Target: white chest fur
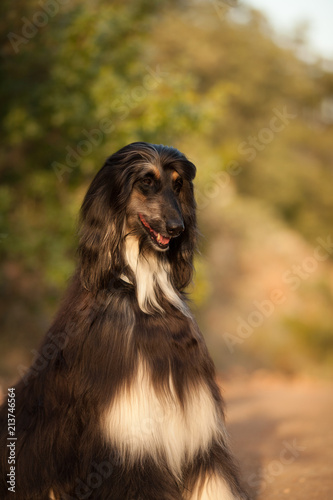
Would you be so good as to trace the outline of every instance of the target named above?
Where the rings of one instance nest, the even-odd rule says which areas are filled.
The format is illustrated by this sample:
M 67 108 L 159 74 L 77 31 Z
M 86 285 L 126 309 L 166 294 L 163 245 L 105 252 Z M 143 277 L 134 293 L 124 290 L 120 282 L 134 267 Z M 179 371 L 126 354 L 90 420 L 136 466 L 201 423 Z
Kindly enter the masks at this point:
M 185 459 L 190 459 L 200 450 L 204 450 L 208 448 L 214 437 L 218 439 L 223 430 L 223 424 L 219 420 L 213 399 L 208 388 L 203 384 L 188 393 L 183 407 L 179 402 L 171 385 L 169 394 L 157 394 L 151 381 L 151 377 L 144 363 L 140 362 L 136 377 L 128 388 L 123 387 L 104 416 L 102 422 L 103 434 L 109 443 L 116 446 L 122 455 L 132 462 L 150 456 L 158 462 L 163 458 L 176 475 L 180 475 L 181 467 Z
M 147 314 L 155 313 L 156 311 L 163 312 L 157 297 L 157 290 L 159 288 L 167 300 L 183 313 L 186 316 L 191 316 L 190 312 L 186 304 L 171 284 L 170 277 L 170 265 L 167 260 L 163 260 L 156 255 L 152 254 L 148 256 L 140 254 L 139 249 L 139 244 L 138 239 L 132 236 L 127 236 L 125 244 L 125 252 L 127 263 L 131 268 L 136 278 L 136 291 L 138 303 L 141 310 Z

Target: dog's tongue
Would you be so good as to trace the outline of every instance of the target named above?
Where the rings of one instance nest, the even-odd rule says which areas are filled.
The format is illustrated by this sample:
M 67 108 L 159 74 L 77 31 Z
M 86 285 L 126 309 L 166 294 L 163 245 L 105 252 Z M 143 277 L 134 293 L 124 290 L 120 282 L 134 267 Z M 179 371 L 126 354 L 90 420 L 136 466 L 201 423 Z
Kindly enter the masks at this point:
M 163 245 L 167 245 L 169 242 L 170 240 L 171 239 L 163 236 L 159 233 L 157 233 L 156 239 L 158 243 L 159 243 Z
M 141 213 L 140 215 L 139 213 L 139 217 L 144 226 L 148 228 L 150 232 L 151 236 L 152 234 L 153 236 L 160 245 L 167 245 L 170 241 L 171 238 L 162 236 L 162 235 L 154 230 L 144 218 Z

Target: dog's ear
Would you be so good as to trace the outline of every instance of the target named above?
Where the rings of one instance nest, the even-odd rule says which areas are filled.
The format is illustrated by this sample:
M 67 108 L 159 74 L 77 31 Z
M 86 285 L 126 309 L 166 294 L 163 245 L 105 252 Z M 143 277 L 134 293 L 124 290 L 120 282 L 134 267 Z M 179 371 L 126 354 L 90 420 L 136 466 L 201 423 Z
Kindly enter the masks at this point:
M 80 217 L 80 238 L 78 251 L 79 255 L 80 275 L 83 286 L 91 291 L 109 287 L 110 280 L 117 278 L 124 272 L 126 265 L 124 258 L 124 239 L 126 207 L 131 193 L 138 163 L 150 158 L 154 150 L 151 145 L 144 143 L 133 143 L 121 149 L 108 158 L 102 168 L 96 175 L 89 188 L 82 205 Z
M 122 256 L 124 221 L 124 211 L 120 205 L 126 196 L 124 192 L 120 192 L 117 180 L 117 169 L 111 156 L 95 177 L 90 186 L 82 204 L 80 216 L 79 246 L 78 250 L 81 282 L 84 287 L 90 291 L 95 292 L 108 287 L 111 279 L 120 275 L 125 265 Z
M 170 247 L 169 258 L 171 265 L 172 280 L 177 289 L 180 291 L 184 290 L 191 282 L 193 274 L 193 259 L 197 241 L 196 207 L 192 182 L 192 178 L 188 178 L 185 183 L 180 198 L 183 218 L 184 220 L 185 229 L 181 236 L 172 240 Z

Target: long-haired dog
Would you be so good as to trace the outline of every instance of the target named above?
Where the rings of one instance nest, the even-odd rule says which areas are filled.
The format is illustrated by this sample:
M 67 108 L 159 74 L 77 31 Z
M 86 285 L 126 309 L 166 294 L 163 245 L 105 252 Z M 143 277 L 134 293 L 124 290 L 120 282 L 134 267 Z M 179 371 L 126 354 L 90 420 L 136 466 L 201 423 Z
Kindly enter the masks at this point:
M 140 500 L 242 500 L 248 498 L 239 483 L 238 474 L 227 444 L 221 395 L 215 379 L 214 367 L 202 336 L 187 304 L 183 291 L 192 279 L 192 262 L 196 239 L 196 216 L 192 182 L 196 168 L 184 155 L 174 148 L 139 142 L 128 145 L 110 157 L 91 183 L 82 206 L 78 266 L 61 307 L 41 346 L 36 360 L 11 393 L 15 398 L 15 440 L 8 432 L 8 410 L 6 401 L 1 409 L 1 472 L 0 497 L 27 500 L 61 499 Z

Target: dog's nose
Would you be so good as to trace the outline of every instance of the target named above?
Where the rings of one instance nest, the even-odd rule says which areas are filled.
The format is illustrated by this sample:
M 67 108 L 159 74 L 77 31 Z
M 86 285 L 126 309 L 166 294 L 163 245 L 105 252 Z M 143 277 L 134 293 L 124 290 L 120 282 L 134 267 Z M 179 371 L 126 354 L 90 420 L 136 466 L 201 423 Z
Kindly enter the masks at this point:
M 185 229 L 184 224 L 181 220 L 177 219 L 171 219 L 166 222 L 166 228 L 169 235 L 175 237 L 180 235 L 184 230 Z

